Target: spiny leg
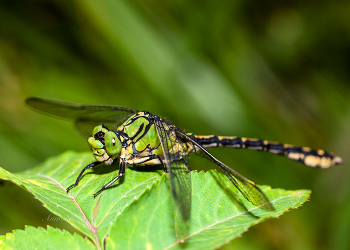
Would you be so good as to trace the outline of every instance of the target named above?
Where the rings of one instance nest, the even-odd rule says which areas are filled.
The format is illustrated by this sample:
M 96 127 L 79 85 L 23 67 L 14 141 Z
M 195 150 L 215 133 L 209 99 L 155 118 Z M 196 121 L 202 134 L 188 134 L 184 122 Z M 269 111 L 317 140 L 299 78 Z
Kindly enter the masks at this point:
M 81 171 L 74 184 L 73 184 L 66 189 L 66 192 L 69 193 L 70 189 L 71 189 L 76 186 L 77 186 L 84 172 L 88 169 L 90 169 L 99 165 L 100 164 L 102 163 L 97 161 L 95 162 L 94 162 L 88 165 Z
M 124 175 L 126 166 L 126 162 L 124 160 L 120 162 L 119 170 L 118 175 L 117 177 L 116 177 L 108 183 L 102 187 L 99 191 L 94 194 L 94 198 L 95 197 L 104 190 L 115 182 L 122 176 Z

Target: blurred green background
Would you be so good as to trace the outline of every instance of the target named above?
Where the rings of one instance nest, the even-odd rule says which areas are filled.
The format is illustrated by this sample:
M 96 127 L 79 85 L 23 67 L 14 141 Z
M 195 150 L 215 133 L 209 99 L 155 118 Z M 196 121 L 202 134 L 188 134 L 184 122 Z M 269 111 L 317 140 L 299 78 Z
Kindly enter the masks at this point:
M 81 103 L 114 104 L 151 112 L 167 118 L 181 129 L 198 134 L 234 135 L 257 138 L 329 150 L 343 157 L 344 165 L 325 170 L 312 169 L 280 157 L 261 152 L 230 149 L 211 149 L 214 155 L 231 167 L 257 183 L 285 189 L 311 189 L 313 193 L 310 201 L 301 208 L 285 214 L 278 220 L 271 220 L 254 227 L 240 238 L 233 241 L 221 249 L 350 249 L 350 172 L 349 168 L 350 124 L 350 1 L 344 1 L 217 1 L 141 1 L 96 0 L 78 1 L 12 1 L 0 1 L 0 166 L 11 172 L 22 171 L 33 167 L 50 157 L 68 150 L 89 151 L 87 144 L 70 123 L 37 114 L 24 106 L 24 99 L 29 96 L 39 96 Z M 15 229 L 23 229 L 24 225 L 41 226 L 50 225 L 74 231 L 67 223 L 46 221 L 50 213 L 27 192 L 7 182 L 0 182 L 0 235 Z M 207 169 L 215 167 L 212 163 L 192 155 L 191 160 L 192 169 Z

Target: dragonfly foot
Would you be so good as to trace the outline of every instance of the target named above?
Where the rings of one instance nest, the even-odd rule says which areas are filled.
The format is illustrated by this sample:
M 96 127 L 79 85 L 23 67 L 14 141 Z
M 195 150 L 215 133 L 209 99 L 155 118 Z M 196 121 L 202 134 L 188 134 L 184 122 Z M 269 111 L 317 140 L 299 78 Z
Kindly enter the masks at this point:
M 77 185 L 75 184 L 73 184 L 66 189 L 67 195 L 69 193 L 70 189 L 71 189 Z
M 97 192 L 94 194 L 93 195 L 95 199 L 96 197 L 96 196 L 100 194 L 104 189 L 103 187 L 102 189 Z

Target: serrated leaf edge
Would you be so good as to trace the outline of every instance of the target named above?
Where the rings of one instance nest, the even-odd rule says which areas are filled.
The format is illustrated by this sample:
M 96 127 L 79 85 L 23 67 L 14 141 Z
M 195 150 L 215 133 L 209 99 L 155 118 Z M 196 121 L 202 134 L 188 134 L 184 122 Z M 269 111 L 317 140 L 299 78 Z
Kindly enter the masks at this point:
M 264 203 L 263 205 L 249 209 L 243 212 L 230 217 L 220 221 L 218 221 L 215 223 L 199 230 L 198 231 L 191 234 L 182 239 L 178 239 L 177 241 L 165 248 L 163 249 L 165 250 L 169 249 L 184 242 L 191 237 L 198 234 L 203 231 L 209 229 L 218 224 L 232 219 L 238 216 L 245 215 L 243 214 L 249 213 L 264 206 Z M 288 198 L 288 197 L 297 195 L 299 193 L 306 193 L 305 199 L 298 205 L 300 206 L 307 201 L 308 198 L 311 192 L 312 191 L 306 190 L 299 190 L 290 194 L 271 201 L 271 203 L 274 203 L 282 199 Z M 286 212 L 290 211 L 290 208 L 282 210 L 278 215 L 273 215 L 267 216 L 253 223 L 248 224 L 248 228 L 253 225 L 260 223 L 265 220 L 279 216 Z M 292 209 L 297 209 L 297 207 L 289 207 Z M 215 247 L 216 248 L 220 246 Z
M 3 243 L 2 239 L 1 241 L 1 236 L 4 237 L 10 237 L 14 234 L 18 232 L 23 232 L 28 233 L 28 230 L 34 230 L 32 229 L 41 230 L 49 234 L 52 232 L 58 232 L 62 234 L 63 235 L 68 235 L 73 238 L 80 238 L 95 247 L 95 246 L 92 241 L 88 238 L 85 238 L 78 234 L 74 232 L 75 233 L 71 233 L 63 229 L 55 228 L 48 225 L 47 224 L 47 228 L 39 227 L 27 226 L 26 224 L 24 229 L 16 229 L 11 231 L 13 232 L 9 233 L 6 233 L 6 235 L 0 235 L 0 247 Z

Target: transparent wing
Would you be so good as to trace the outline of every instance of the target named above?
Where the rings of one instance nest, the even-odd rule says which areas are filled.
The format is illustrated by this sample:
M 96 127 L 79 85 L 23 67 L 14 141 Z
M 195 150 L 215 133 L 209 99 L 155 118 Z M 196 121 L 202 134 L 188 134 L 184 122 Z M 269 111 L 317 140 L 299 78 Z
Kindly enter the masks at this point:
M 177 130 L 183 139 L 189 141 L 194 145 L 194 149 L 196 154 L 212 161 L 219 166 L 221 170 L 248 201 L 257 206 L 267 211 L 276 211 L 266 196 L 254 183 L 248 179 L 221 162 L 217 159 L 211 154 L 206 149 L 191 138 L 181 131 Z
M 170 180 L 170 184 L 173 196 L 179 207 L 184 220 L 186 221 L 190 218 L 191 203 L 191 199 L 192 191 L 190 169 L 187 154 L 180 136 L 176 132 L 175 126 L 168 124 L 159 117 L 155 116 L 155 123 L 162 147 L 164 154 L 165 162 L 168 169 Z
M 111 105 L 89 105 L 79 104 L 68 102 L 44 98 L 35 97 L 31 97 L 25 100 L 27 105 L 28 105 L 36 111 L 56 118 L 68 120 L 75 122 L 78 128 L 82 128 L 82 124 L 94 124 L 94 125 L 103 123 L 106 124 L 113 124 L 117 125 L 120 124 L 133 114 L 137 113 L 139 111 L 128 108 L 119 106 Z

